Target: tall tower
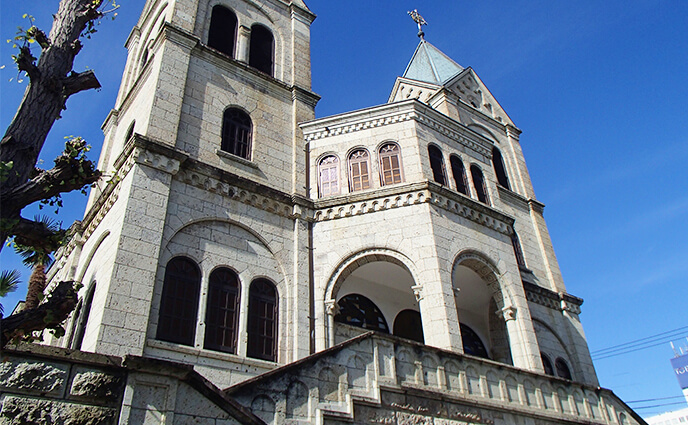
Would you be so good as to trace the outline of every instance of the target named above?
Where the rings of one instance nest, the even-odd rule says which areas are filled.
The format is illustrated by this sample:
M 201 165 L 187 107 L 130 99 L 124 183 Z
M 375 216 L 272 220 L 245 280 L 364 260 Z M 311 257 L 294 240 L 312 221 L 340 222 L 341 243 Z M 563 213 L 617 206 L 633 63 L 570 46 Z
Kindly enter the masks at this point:
M 52 281 L 73 278 L 84 283 L 81 306 L 62 344 L 109 355 L 131 354 L 185 361 L 202 358 L 208 369 L 226 369 L 228 363 L 243 363 L 235 373 L 252 375 L 277 361 L 284 364 L 310 354 L 308 310 L 300 307 L 308 304 L 308 226 L 302 213 L 306 193 L 306 162 L 299 123 L 313 119 L 318 96 L 311 91 L 310 60 L 310 25 L 315 17 L 301 0 L 233 1 L 149 0 L 127 42 L 128 56 L 116 104 L 103 125 L 105 140 L 98 167 L 111 179 L 92 192 L 79 233 L 61 253 Z M 198 355 L 207 348 L 211 356 Z

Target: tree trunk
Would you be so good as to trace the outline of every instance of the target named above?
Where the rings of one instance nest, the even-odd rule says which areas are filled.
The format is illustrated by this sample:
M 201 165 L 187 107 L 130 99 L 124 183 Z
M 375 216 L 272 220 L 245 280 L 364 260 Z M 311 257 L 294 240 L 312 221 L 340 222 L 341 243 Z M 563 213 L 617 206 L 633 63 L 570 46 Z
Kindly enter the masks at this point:
M 28 283 L 28 288 L 25 305 L 25 310 L 36 308 L 40 303 L 46 284 L 45 264 L 40 263 L 34 265 Z

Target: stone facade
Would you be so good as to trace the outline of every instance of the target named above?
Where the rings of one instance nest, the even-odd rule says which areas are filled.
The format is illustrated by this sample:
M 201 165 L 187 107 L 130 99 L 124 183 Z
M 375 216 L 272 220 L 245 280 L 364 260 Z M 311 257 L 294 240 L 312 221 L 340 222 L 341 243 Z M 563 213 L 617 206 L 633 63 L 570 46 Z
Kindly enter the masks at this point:
M 544 205 L 536 199 L 520 144 L 520 132 L 473 69 L 460 66 L 422 38 L 405 74 L 397 79 L 387 104 L 314 120 L 318 98 L 310 84 L 310 25 L 315 16 L 301 0 L 265 0 L 260 7 L 250 0 L 149 0 L 126 45 L 129 53 L 117 102 L 104 124 L 105 140 L 98 167 L 113 178 L 92 191 L 84 219 L 76 225 L 77 235 L 61 251 L 49 275 L 51 285 L 68 278 L 84 283 L 80 306 L 69 322 L 67 336 L 49 344 L 121 358 L 188 365 L 219 388 L 231 387 L 223 401 L 204 391 L 214 405 L 235 401 L 270 423 L 324 422 L 389 423 L 643 423 L 611 393 L 600 389 L 580 321 L 582 300 L 567 293 L 543 216 Z M 184 403 L 190 389 L 162 373 L 133 379 L 129 373 L 117 415 L 120 423 L 155 422 L 159 405 L 201 409 Z M 383 334 L 359 336 L 370 328 Z M 83 391 L 92 391 L 83 378 Z

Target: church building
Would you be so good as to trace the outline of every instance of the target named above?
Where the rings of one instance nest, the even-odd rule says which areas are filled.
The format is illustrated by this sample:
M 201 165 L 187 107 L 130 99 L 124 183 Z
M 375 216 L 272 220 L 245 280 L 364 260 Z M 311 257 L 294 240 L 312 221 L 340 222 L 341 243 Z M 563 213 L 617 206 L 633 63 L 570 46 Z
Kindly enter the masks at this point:
M 77 234 L 59 253 L 49 275 L 51 286 L 62 280 L 81 281 L 80 302 L 62 338 L 51 341 L 54 346 L 96 354 L 84 364 L 100 365 L 104 358 L 123 359 L 122 398 L 114 408 L 114 423 L 518 424 L 644 424 L 643 420 L 609 390 L 600 388 L 579 317 L 583 300 L 566 291 L 543 214 L 544 205 L 536 198 L 519 140 L 521 132 L 473 68 L 462 66 L 424 38 L 421 15 L 409 13 L 418 24 L 420 41 L 401 76 L 394 81 L 386 104 L 316 119 L 314 109 L 320 97 L 311 89 L 310 26 L 316 17 L 302 0 L 148 0 L 126 43 L 128 55 L 116 103 L 103 124 L 105 137 L 98 167 L 107 177 L 92 190 L 83 220 L 76 224 Z M 188 369 L 186 374 L 151 372 L 151 364 Z

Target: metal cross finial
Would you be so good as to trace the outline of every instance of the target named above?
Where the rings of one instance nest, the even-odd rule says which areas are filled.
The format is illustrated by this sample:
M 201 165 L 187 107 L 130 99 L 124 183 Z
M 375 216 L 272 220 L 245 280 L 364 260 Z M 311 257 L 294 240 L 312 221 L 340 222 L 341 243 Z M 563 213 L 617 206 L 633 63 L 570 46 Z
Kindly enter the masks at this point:
M 417 24 L 419 32 L 418 31 L 418 35 L 422 40 L 424 37 L 424 33 L 422 30 L 422 25 L 427 25 L 427 23 L 423 17 L 418 13 L 417 9 L 412 10 L 414 11 L 409 11 L 407 12 Z

